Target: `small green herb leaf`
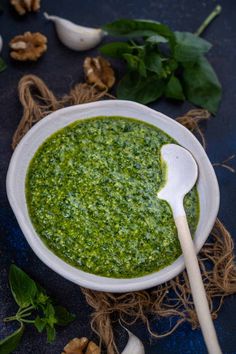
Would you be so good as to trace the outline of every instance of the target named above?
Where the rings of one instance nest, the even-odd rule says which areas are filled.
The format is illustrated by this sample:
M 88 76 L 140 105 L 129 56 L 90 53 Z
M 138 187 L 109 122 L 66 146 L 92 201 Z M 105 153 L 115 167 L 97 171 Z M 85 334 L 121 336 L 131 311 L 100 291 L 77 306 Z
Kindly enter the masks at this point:
M 221 96 L 221 86 L 219 81 L 214 70 L 206 58 L 201 57 L 197 63 L 184 67 L 183 76 L 185 91 L 188 100 L 193 103 L 208 110 L 212 113 L 215 114 L 218 108 L 220 102 Z
M 212 46 L 209 42 L 191 33 L 187 32 L 175 32 L 176 44 L 174 48 L 174 58 L 178 61 L 183 63 L 188 62 L 193 62 L 197 61 L 199 57 L 208 52 Z
M 149 75 L 145 80 L 141 77 L 135 72 L 131 72 L 126 75 L 123 78 L 120 82 L 117 89 L 117 97 L 121 99 L 131 100 L 146 104 L 154 101 L 162 95 L 164 90 L 164 82 L 156 77 L 155 75 Z
M 55 328 L 50 326 L 51 325 L 47 325 L 46 328 L 47 335 L 47 339 L 48 343 L 50 343 L 54 341 L 56 337 L 56 333 Z
M 37 288 L 36 284 L 28 275 L 15 265 L 11 265 L 9 275 L 9 280 L 12 293 L 15 300 L 19 307 L 24 308 L 30 305 L 35 296 L 37 292 Z
M 65 308 L 61 306 L 55 306 L 55 316 L 57 320 L 57 325 L 64 326 L 68 325 L 70 323 L 75 319 L 75 315 L 72 314 L 67 311 L 66 308 Z
M 143 20 L 121 19 L 116 21 L 115 21 L 104 26 L 103 29 L 113 36 L 124 36 L 132 38 L 137 37 L 149 37 L 158 34 L 169 39 L 174 40 L 174 36 L 173 32 L 169 28 L 169 27 L 160 23 L 155 21 Z
M 169 98 L 180 100 L 184 100 L 185 98 L 183 91 L 182 85 L 181 84 L 178 78 L 173 75 L 168 82 L 165 91 L 165 95 L 168 99 Z
M 41 333 L 44 329 L 47 323 L 48 322 L 44 319 L 46 318 L 40 318 L 38 315 L 35 320 L 34 324 L 38 331 L 39 332 Z
M 160 56 L 157 52 L 153 51 L 151 52 L 147 52 L 146 56 L 145 57 L 145 62 L 146 68 L 150 71 L 155 73 L 160 76 L 161 76 L 162 68 L 163 70 L 162 64 L 162 60 Z
M 4 60 L 0 57 L 0 72 L 4 71 L 7 67 L 7 66 Z
M 146 77 L 146 68 L 143 60 L 137 56 L 130 54 L 124 54 L 123 57 L 126 61 L 130 70 L 135 71 L 137 71 L 141 76 Z
M 148 38 L 147 38 L 146 42 L 154 44 L 163 43 L 167 43 L 168 41 L 168 39 L 160 35 L 156 34 L 154 35 L 153 35 Z
M 24 325 L 21 323 L 20 327 L 13 333 L 7 337 L 0 341 L 0 354 L 9 354 L 13 352 L 16 349 L 20 342 L 24 331 Z
M 125 42 L 112 42 L 114 43 L 110 43 L 106 44 L 99 48 L 100 52 L 104 55 L 116 58 L 122 58 L 124 53 L 132 53 L 132 46 Z

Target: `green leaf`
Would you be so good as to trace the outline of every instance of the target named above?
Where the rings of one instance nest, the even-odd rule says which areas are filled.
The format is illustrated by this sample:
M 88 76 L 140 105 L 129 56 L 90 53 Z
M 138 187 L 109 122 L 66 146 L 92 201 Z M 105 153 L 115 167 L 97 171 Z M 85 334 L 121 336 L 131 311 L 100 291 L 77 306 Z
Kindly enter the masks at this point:
M 182 86 L 178 78 L 173 75 L 168 82 L 165 91 L 165 95 L 168 99 L 169 98 L 180 100 L 185 100 L 185 96 L 184 95 Z
M 55 306 L 55 316 L 57 320 L 57 325 L 64 326 L 68 325 L 70 323 L 74 320 L 76 316 L 67 311 L 67 309 L 61 306 Z
M 106 44 L 99 48 L 100 52 L 104 55 L 111 57 L 118 58 L 122 58 L 123 54 L 126 53 L 132 53 L 132 49 L 131 45 L 125 42 L 112 42 L 114 43 L 110 43 Z
M 178 61 L 182 63 L 189 62 L 196 62 L 199 58 L 201 56 L 209 51 L 212 46 L 209 42 L 191 33 L 187 32 L 175 32 L 176 44 L 174 48 L 174 58 Z
M 24 326 L 21 322 L 21 326 L 13 333 L 7 337 L 0 341 L 0 354 L 9 354 L 13 352 L 16 349 L 20 342 L 24 331 Z
M 37 316 L 34 323 L 35 326 L 38 331 L 39 332 L 41 333 L 44 329 L 47 323 L 48 322 L 44 319 L 46 318 L 41 318 L 38 316 Z
M 50 343 L 54 341 L 56 337 L 56 333 L 55 328 L 50 326 L 51 325 L 47 325 L 46 328 L 47 335 L 47 339 L 48 343 Z
M 19 307 L 24 308 L 30 305 L 35 296 L 37 292 L 37 288 L 36 284 L 28 275 L 15 265 L 11 265 L 9 275 L 9 280 L 12 293 L 15 300 Z
M 124 54 L 123 57 L 126 61 L 130 70 L 134 71 L 138 71 L 141 76 L 145 77 L 146 75 L 146 68 L 143 60 L 137 56 L 130 54 Z
M 184 89 L 187 99 L 194 104 L 199 106 L 208 110 L 214 114 L 216 113 L 221 99 L 221 85 L 214 70 L 206 58 L 201 57 L 198 62 L 192 65 L 185 66 L 183 70 L 183 77 Z
M 43 308 L 43 310 L 47 324 L 51 325 L 49 326 L 55 326 L 53 325 L 57 323 L 57 320 L 55 316 L 55 310 L 52 304 L 51 303 L 47 303 L 46 307 Z
M 0 57 L 0 72 L 4 71 L 7 67 L 7 66 L 4 60 Z
M 160 35 L 156 34 L 154 35 L 150 36 L 152 37 L 147 38 L 146 42 L 154 44 L 165 43 L 169 42 L 168 41 L 168 39 Z
M 116 36 L 137 37 L 149 37 L 158 34 L 169 39 L 173 41 L 175 36 L 168 26 L 162 24 L 158 22 L 149 20 L 131 19 L 121 19 L 105 25 L 103 28 L 106 31 L 111 35 Z
M 160 55 L 156 52 L 147 52 L 146 56 L 145 57 L 145 62 L 146 68 L 150 71 L 155 73 L 160 76 L 163 68 L 162 65 L 162 61 Z
M 117 89 L 117 97 L 121 99 L 131 100 L 146 104 L 154 101 L 158 98 L 163 94 L 165 85 L 163 81 L 159 79 L 154 75 L 149 75 L 145 80 L 139 76 L 137 72 L 131 72 L 126 74 L 120 82 Z

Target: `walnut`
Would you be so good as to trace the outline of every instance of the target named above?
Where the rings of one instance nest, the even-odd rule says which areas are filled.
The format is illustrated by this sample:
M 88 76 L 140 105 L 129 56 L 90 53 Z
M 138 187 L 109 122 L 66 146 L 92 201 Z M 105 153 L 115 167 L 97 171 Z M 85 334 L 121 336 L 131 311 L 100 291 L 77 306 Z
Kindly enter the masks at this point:
M 88 338 L 84 337 L 80 338 L 75 338 L 70 341 L 64 348 L 64 352 L 61 354 L 83 354 L 83 349 L 85 349 L 89 341 Z
M 60 354 L 100 354 L 101 352 L 100 348 L 93 342 L 91 341 L 89 342 L 88 338 L 84 337 L 82 338 L 75 338 L 68 343 L 64 348 L 64 351 Z M 86 348 L 86 352 L 85 350 Z
M 85 353 L 86 354 L 100 354 L 101 352 L 100 348 L 94 343 L 95 342 L 90 341 L 87 347 L 87 349 Z
M 93 84 L 98 88 L 102 90 L 110 88 L 114 85 L 115 81 L 115 77 L 114 72 L 109 62 L 105 59 L 101 57 L 91 58 L 92 57 L 87 57 L 84 62 L 84 70 L 87 82 L 90 84 Z
M 15 9 L 18 13 L 19 15 L 23 15 L 27 12 L 35 12 L 39 10 L 40 8 L 40 0 L 10 0 L 11 5 L 13 5 Z
M 13 59 L 21 61 L 31 60 L 32 61 L 36 61 L 47 49 L 47 39 L 45 36 L 38 32 L 36 33 L 26 32 L 22 35 L 19 35 L 15 37 L 11 40 L 9 44 L 11 49 L 10 55 Z

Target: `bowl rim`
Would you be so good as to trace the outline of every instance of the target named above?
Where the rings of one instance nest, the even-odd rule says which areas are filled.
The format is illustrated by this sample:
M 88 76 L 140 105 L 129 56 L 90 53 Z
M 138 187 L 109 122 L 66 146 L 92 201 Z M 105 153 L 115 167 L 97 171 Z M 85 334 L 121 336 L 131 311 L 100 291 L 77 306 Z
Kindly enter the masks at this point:
M 25 148 L 29 146 L 29 142 L 33 137 L 53 120 L 61 116 L 63 123 L 62 127 L 55 126 L 54 132 L 71 123 L 74 121 L 99 116 L 99 109 L 109 109 L 121 106 L 122 108 L 133 109 L 139 114 L 138 111 L 147 114 L 157 117 L 157 125 L 153 124 L 158 127 L 158 122 L 161 120 L 179 130 L 193 142 L 199 151 L 200 158 L 205 164 L 208 170 L 207 175 L 211 182 L 211 186 L 214 196 L 214 205 L 212 205 L 211 216 L 204 227 L 204 234 L 195 239 L 196 252 L 198 253 L 202 247 L 211 231 L 216 219 L 219 209 L 220 197 L 219 188 L 215 172 L 202 146 L 195 136 L 186 128 L 176 121 L 162 113 L 135 102 L 123 100 L 107 100 L 76 105 L 64 108 L 51 113 L 33 126 L 22 139 L 16 148 L 12 155 L 7 173 L 6 183 L 7 195 L 8 199 L 21 229 L 30 246 L 36 255 L 48 266 L 53 270 L 65 278 L 81 286 L 95 290 L 101 291 L 118 292 L 134 291 L 146 289 L 163 283 L 173 278 L 181 272 L 184 268 L 184 260 L 182 255 L 174 262 L 170 265 L 156 272 L 140 277 L 124 279 L 120 278 L 109 278 L 88 273 L 70 265 L 57 256 L 48 248 L 37 234 L 32 225 L 27 210 L 27 216 L 23 213 L 17 199 L 17 193 L 15 193 L 17 186 L 17 171 L 21 168 L 20 161 L 21 156 L 24 152 Z M 67 121 L 70 114 L 85 112 L 88 109 L 98 110 L 98 114 L 88 117 L 74 119 Z M 108 113 L 107 116 L 123 116 L 114 112 L 114 114 Z M 51 131 L 49 135 L 45 134 L 44 140 L 53 133 Z M 141 121 L 145 119 L 135 118 Z M 127 111 L 127 116 L 129 119 L 129 114 Z M 158 128 L 164 131 L 166 129 Z M 199 174 L 201 172 L 199 167 Z M 40 143 L 37 148 L 42 144 Z

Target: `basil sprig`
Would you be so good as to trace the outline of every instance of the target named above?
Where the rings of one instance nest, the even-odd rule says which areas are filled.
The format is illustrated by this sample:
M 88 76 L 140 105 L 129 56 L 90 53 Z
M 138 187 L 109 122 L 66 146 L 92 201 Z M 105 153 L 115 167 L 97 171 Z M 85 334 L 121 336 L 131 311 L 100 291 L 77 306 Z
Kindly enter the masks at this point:
M 115 21 L 104 26 L 103 29 L 110 35 L 128 38 L 127 43 L 122 41 L 109 43 L 100 48 L 101 54 L 114 58 L 123 59 L 126 63 L 127 72 L 118 84 L 117 91 L 117 97 L 121 99 L 127 99 L 137 101 L 144 104 L 148 104 L 163 96 L 169 98 L 177 100 L 187 100 L 196 105 L 206 109 L 215 114 L 217 111 L 221 98 L 221 85 L 213 68 L 205 56 L 212 47 L 211 43 L 199 37 L 215 16 L 220 13 L 221 7 L 217 6 L 215 10 L 210 14 L 195 34 L 188 32 L 174 32 L 167 26 L 156 21 L 123 19 Z
M 74 320 L 75 316 L 68 312 L 64 307 L 55 305 L 51 298 L 47 295 L 45 290 L 34 281 L 28 275 L 15 265 L 11 265 L 9 275 L 9 280 L 11 291 L 15 301 L 19 307 L 15 315 L 5 318 L 4 322 L 16 321 L 19 322 L 19 326 L 17 330 L 7 337 L 0 341 L 0 354 L 6 354 L 11 353 L 16 349 L 20 342 L 26 325 L 30 324 L 35 326 L 39 333 L 46 331 L 48 342 L 52 342 L 56 336 L 56 332 L 55 325 L 65 326 Z

